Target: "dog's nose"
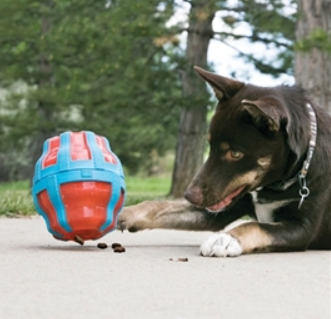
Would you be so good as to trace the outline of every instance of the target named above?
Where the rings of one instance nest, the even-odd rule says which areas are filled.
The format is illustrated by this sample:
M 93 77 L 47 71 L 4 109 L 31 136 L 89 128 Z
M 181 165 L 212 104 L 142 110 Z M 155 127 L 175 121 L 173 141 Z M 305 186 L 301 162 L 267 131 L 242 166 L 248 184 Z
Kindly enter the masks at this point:
M 201 205 L 203 201 L 203 196 L 200 188 L 196 186 L 191 187 L 190 185 L 185 192 L 184 195 L 185 198 L 194 205 L 197 206 L 201 206 Z

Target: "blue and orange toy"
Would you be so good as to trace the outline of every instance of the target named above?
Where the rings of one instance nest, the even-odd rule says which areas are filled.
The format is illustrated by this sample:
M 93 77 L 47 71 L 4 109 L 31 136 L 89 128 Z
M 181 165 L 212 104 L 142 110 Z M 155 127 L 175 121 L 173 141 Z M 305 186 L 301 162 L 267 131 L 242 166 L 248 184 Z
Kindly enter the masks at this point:
M 57 239 L 66 241 L 71 240 L 75 241 L 94 240 L 99 238 L 116 228 L 116 219 L 124 204 L 126 191 L 122 166 L 117 156 L 112 152 L 107 139 L 88 131 L 80 132 L 66 132 L 45 141 L 42 155 L 36 163 L 33 181 L 32 194 L 37 211 L 45 220 L 49 232 Z

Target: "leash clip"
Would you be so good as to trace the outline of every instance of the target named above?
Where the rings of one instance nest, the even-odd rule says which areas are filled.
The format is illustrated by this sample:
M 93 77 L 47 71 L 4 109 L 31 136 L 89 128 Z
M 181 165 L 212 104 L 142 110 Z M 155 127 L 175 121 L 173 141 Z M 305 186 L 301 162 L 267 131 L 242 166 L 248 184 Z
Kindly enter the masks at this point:
M 304 175 L 301 173 L 299 173 L 298 176 L 299 183 L 301 188 L 300 187 L 299 194 L 301 197 L 298 207 L 298 209 L 300 209 L 302 205 L 305 198 L 309 196 L 310 192 L 309 188 L 306 185 L 306 180 L 305 175 Z

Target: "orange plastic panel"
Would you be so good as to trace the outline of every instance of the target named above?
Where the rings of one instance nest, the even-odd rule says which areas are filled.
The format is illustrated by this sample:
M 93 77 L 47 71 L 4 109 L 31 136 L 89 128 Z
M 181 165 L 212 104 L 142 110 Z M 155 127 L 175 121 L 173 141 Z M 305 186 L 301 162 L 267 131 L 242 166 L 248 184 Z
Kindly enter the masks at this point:
M 48 167 L 57 163 L 57 157 L 59 149 L 60 143 L 60 139 L 57 135 L 56 137 L 49 139 L 49 145 L 47 153 L 44 158 L 43 160 L 42 167 L 44 168 Z
M 91 158 L 91 153 L 89 149 L 87 141 L 85 132 L 71 132 L 70 137 L 70 145 L 71 145 L 70 149 L 71 159 L 74 160 L 90 160 Z
M 103 232 L 100 231 L 101 226 L 104 224 L 107 218 L 107 206 L 110 200 L 112 192 L 112 187 L 110 183 L 102 182 L 71 182 L 60 185 L 60 191 L 62 199 L 67 215 L 67 222 L 73 231 L 70 239 L 73 239 L 77 235 L 86 240 L 99 238 L 103 236 Z

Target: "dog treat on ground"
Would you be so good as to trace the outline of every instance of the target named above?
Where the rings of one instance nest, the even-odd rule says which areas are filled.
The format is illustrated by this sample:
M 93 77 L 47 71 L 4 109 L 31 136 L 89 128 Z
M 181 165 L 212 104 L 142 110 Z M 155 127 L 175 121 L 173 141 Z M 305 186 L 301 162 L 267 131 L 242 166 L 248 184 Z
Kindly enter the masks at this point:
M 113 251 L 117 253 L 122 253 L 126 251 L 124 247 L 122 246 L 116 246 L 114 249 L 113 247 Z
M 84 245 L 84 241 L 81 237 L 76 235 L 74 238 L 74 241 L 80 244 L 80 245 Z
M 112 247 L 111 245 L 112 249 L 113 249 L 117 247 L 121 247 L 123 246 L 119 243 L 112 243 Z
M 99 243 L 98 242 L 97 247 L 101 249 L 105 249 L 109 246 L 105 243 Z
M 184 257 L 186 258 L 178 258 L 176 259 L 170 258 L 169 261 L 173 261 L 184 262 L 188 262 L 188 258 Z

